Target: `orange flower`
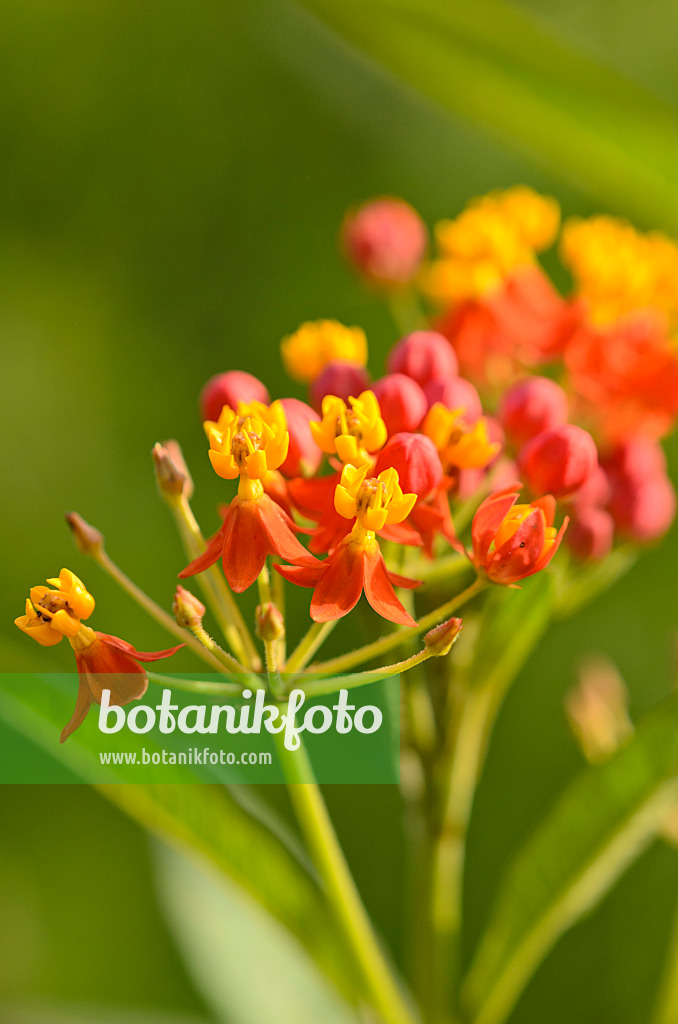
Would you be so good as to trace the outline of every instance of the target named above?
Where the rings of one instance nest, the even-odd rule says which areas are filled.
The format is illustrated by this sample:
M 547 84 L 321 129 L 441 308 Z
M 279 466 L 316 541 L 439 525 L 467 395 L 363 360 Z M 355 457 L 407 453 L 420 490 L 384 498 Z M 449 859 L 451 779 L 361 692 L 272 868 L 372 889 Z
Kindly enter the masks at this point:
M 26 603 L 26 613 L 15 620 L 16 626 L 43 646 L 54 646 L 66 636 L 74 651 L 79 680 L 79 686 L 75 709 L 70 721 L 61 733 L 60 742 L 64 742 L 83 722 L 92 704 L 100 704 L 103 690 L 110 690 L 110 704 L 122 706 L 143 696 L 147 689 L 148 681 L 146 673 L 138 662 L 148 662 L 171 656 L 184 645 L 161 651 L 146 653 L 137 651 L 131 644 L 117 637 L 98 632 L 83 624 L 81 620 L 89 617 L 94 609 L 94 599 L 82 583 L 69 569 L 62 569 L 58 578 L 48 580 L 56 589 L 50 589 L 42 586 L 32 588 Z
M 481 504 L 474 517 L 472 527 L 473 550 L 470 557 L 477 569 L 483 571 L 492 583 L 510 585 L 539 571 L 548 564 L 558 548 L 568 523 L 567 517 L 558 532 L 554 527 L 555 499 L 549 494 L 528 504 L 515 504 L 520 494 L 511 487 L 494 493 Z
M 367 465 L 359 469 L 346 465 L 335 493 L 335 509 L 342 517 L 355 520 L 352 530 L 332 551 L 327 559 L 311 567 L 275 565 L 276 570 L 287 579 L 301 586 L 314 588 L 310 616 L 317 622 L 330 621 L 344 616 L 355 606 L 364 590 L 368 602 L 380 615 L 398 624 L 411 626 L 416 624 L 397 598 L 393 586 L 416 587 L 418 582 L 390 573 L 386 567 L 374 532 L 390 525 L 402 523 L 411 511 L 416 501 L 416 494 L 403 495 L 396 470 L 388 469 L 376 478 L 367 478 Z
M 264 566 L 267 555 L 276 554 L 295 565 L 313 565 L 316 561 L 297 540 L 293 531 L 298 529 L 288 515 L 264 490 L 264 481 L 271 478 L 287 456 L 289 443 L 283 406 L 278 402 L 267 408 L 260 403 L 241 404 L 237 412 L 225 406 L 218 421 L 204 424 L 210 441 L 210 459 L 217 474 L 230 480 L 239 477 L 238 493 L 226 510 L 221 528 L 208 542 L 206 551 L 179 573 L 180 578 L 187 578 L 207 569 L 221 557 L 223 570 L 230 587 L 236 592 L 242 592 L 254 583 Z

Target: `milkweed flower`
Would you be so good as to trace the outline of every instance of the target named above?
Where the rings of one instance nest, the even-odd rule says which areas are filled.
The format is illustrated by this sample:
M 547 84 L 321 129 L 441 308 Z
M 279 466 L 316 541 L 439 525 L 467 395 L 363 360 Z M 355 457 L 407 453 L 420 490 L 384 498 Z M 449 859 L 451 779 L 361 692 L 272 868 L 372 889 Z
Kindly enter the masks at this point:
M 416 494 L 403 494 L 396 471 L 392 469 L 380 473 L 378 477 L 367 477 L 368 466 L 356 467 L 344 466 L 334 499 L 336 511 L 343 517 L 354 522 L 351 532 L 335 547 L 326 560 L 311 567 L 275 565 L 276 570 L 286 579 L 301 586 L 314 589 L 311 605 L 311 617 L 317 622 L 331 621 L 346 615 L 357 603 L 363 591 L 370 605 L 383 617 L 398 624 L 411 626 L 416 624 L 397 598 L 393 586 L 416 587 L 418 582 L 387 571 L 375 533 L 390 525 L 401 523 L 407 518 L 417 499 Z
M 567 517 L 558 532 L 554 527 L 555 501 L 552 495 L 547 495 L 527 504 L 518 504 L 519 492 L 512 487 L 492 494 L 479 507 L 472 522 L 472 544 L 471 561 L 493 584 L 510 585 L 541 570 L 549 563 L 559 546 L 569 521 Z
M 148 678 L 140 662 L 150 662 L 171 656 L 184 645 L 156 652 L 139 652 L 128 642 L 117 637 L 93 630 L 81 620 L 90 618 L 95 606 L 94 599 L 80 579 L 64 567 L 57 578 L 46 580 L 51 587 L 39 586 L 31 588 L 24 615 L 15 619 L 15 625 L 43 646 L 54 646 L 66 637 L 74 651 L 79 680 L 79 689 L 73 716 L 61 733 L 60 741 L 64 742 L 82 723 L 93 703 L 100 704 L 104 688 L 110 691 L 110 704 L 122 706 L 143 696 L 148 686 Z
M 479 469 L 488 466 L 501 450 L 501 443 L 490 441 L 487 418 L 481 417 L 471 427 L 465 422 L 462 409 L 450 410 L 441 403 L 435 403 L 428 412 L 421 427 L 422 433 L 431 438 L 439 452 L 444 471 L 448 473 L 463 469 Z
M 328 455 L 336 455 L 342 463 L 359 466 L 371 463 L 371 455 L 383 446 L 387 438 L 387 429 L 381 416 L 379 404 L 376 397 L 372 391 L 365 391 L 356 398 L 350 396 L 348 405 L 341 399 L 328 394 L 322 401 L 322 418 L 320 423 L 311 422 L 310 428 L 317 445 Z
M 217 474 L 226 479 L 239 479 L 238 493 L 227 508 L 221 528 L 208 542 L 206 550 L 179 574 L 180 578 L 187 578 L 207 569 L 221 557 L 223 570 L 230 587 L 236 592 L 242 592 L 254 583 L 264 566 L 267 555 L 276 554 L 293 564 L 313 564 L 315 560 L 298 541 L 293 531 L 298 528 L 282 508 L 265 490 L 265 482 L 268 475 L 278 470 L 288 456 L 289 442 L 284 409 L 280 402 L 275 402 L 269 407 L 257 402 L 238 406 L 238 411 L 225 407 L 216 423 L 209 421 L 204 425 L 210 442 L 209 458 Z
M 569 408 L 567 395 L 563 388 L 553 380 L 539 376 L 533 376 L 515 383 L 503 395 L 499 403 L 498 417 L 508 437 L 513 444 L 520 446 L 541 432 L 565 424 L 568 418 Z
M 281 341 L 281 354 L 285 368 L 290 377 L 298 381 L 313 381 L 328 363 L 339 360 L 363 366 L 367 363 L 367 343 L 364 331 L 358 327 L 348 327 L 335 320 L 319 320 L 303 323 L 296 331 Z

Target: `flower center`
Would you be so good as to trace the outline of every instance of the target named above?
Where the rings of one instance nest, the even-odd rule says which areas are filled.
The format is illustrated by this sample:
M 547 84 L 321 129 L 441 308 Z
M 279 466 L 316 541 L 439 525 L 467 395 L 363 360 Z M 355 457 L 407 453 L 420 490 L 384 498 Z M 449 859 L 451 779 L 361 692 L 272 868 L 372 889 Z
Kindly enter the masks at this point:
M 45 594 L 34 607 L 38 618 L 46 622 L 50 622 L 53 616 L 59 611 L 66 611 L 71 617 L 76 618 L 69 604 L 63 597 L 53 594 Z
M 239 470 L 244 471 L 247 457 L 255 452 L 262 449 L 262 445 L 260 436 L 252 431 L 241 430 L 233 435 L 231 446 L 231 453 Z
M 385 507 L 389 501 L 389 493 L 384 483 L 376 478 L 368 478 L 361 485 L 356 498 L 356 505 L 358 517 L 370 509 L 377 509 Z

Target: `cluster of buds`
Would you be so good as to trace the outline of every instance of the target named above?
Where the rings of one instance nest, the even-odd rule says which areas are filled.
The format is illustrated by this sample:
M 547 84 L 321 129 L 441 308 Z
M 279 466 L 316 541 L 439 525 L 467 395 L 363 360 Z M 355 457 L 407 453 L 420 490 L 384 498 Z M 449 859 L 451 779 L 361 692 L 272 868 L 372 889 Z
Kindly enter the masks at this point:
M 286 581 L 313 590 L 309 614 L 316 623 L 332 622 L 351 612 L 363 594 L 377 614 L 401 626 L 416 627 L 414 600 L 400 600 L 395 590 L 417 588 L 419 581 L 399 573 L 404 566 L 416 576 L 452 547 L 484 583 L 511 587 L 549 565 L 565 535 L 577 559 L 604 559 L 618 541 L 652 542 L 669 528 L 675 513 L 675 497 L 660 444 L 678 417 L 678 355 L 669 338 L 678 321 L 675 275 L 678 247 L 662 236 L 643 236 L 609 217 L 564 224 L 560 251 L 575 280 L 571 295 L 560 295 L 542 268 L 537 256 L 558 241 L 561 214 L 555 201 L 524 187 L 476 198 L 458 216 L 435 226 L 435 255 L 427 260 L 427 233 L 417 213 L 404 201 L 381 198 L 348 213 L 341 232 L 345 256 L 371 291 L 389 297 L 405 292 L 418 309 L 410 332 L 394 341 L 382 372 L 371 384 L 365 331 L 330 318 L 305 323 L 281 340 L 281 359 L 291 379 L 309 388 L 307 396 L 274 399 L 261 381 L 239 369 L 217 374 L 199 397 L 211 466 L 219 477 L 238 486 L 221 509 L 221 526 L 179 574 L 182 579 L 208 572 L 219 560 L 230 590 L 239 593 L 260 582 L 257 635 L 277 642 L 285 631 L 268 589 L 267 558 Z M 170 653 L 146 656 L 81 624 L 91 610 L 69 576 L 55 592 L 35 593 L 18 625 L 42 644 L 68 637 L 81 664 L 111 645 L 133 662 Z M 170 442 L 153 450 L 160 490 L 179 514 L 193 491 L 190 475 Z M 185 626 L 204 609 L 182 599 L 176 615 Z M 466 543 L 462 538 L 468 508 L 475 509 Z

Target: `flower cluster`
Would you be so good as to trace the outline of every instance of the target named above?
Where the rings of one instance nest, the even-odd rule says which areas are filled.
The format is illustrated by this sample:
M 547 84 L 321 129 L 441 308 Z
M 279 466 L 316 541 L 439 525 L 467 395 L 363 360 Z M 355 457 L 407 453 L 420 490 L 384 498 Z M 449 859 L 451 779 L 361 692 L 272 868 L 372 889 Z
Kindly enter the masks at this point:
M 245 371 L 230 370 L 207 381 L 200 400 L 211 465 L 220 479 L 237 482 L 237 490 L 221 508 L 221 525 L 204 545 L 187 504 L 189 475 L 174 441 L 153 449 L 159 486 L 178 517 L 192 560 L 179 574 L 182 579 L 214 572 L 219 560 L 230 592 L 241 593 L 259 581 L 259 619 L 283 620 L 271 599 L 268 558 L 281 578 L 313 591 L 309 613 L 316 624 L 331 623 L 351 612 L 363 594 L 379 616 L 404 627 L 417 627 L 414 598 L 395 592 L 415 589 L 435 564 L 464 560 L 481 584 L 512 586 L 547 567 L 565 535 L 576 560 L 603 560 L 619 541 L 647 542 L 662 536 L 673 520 L 676 504 L 660 443 L 678 418 L 678 353 L 671 337 L 678 321 L 677 246 L 662 235 L 643 235 L 611 217 L 564 223 L 559 251 L 574 280 L 570 294 L 561 295 L 540 265 L 538 255 L 556 243 L 561 230 L 558 203 L 522 186 L 475 199 L 457 216 L 435 226 L 435 254 L 427 259 L 427 231 L 415 210 L 400 200 L 382 197 L 348 213 L 340 233 L 346 257 L 363 282 L 397 309 L 413 309 L 409 331 L 393 341 L 381 376 L 371 380 L 365 331 L 329 318 L 303 324 L 281 341 L 281 357 L 290 378 L 308 387 L 308 396 L 273 400 L 263 383 Z M 75 719 L 99 696 L 90 669 L 108 659 L 110 671 L 144 675 L 136 662 L 170 654 L 147 655 L 83 625 L 94 602 L 75 576 L 64 571 L 52 590 L 36 587 L 18 626 L 41 643 L 51 645 L 67 635 L 85 682 Z M 222 609 L 232 650 L 251 669 L 259 657 L 240 644 L 243 633 L 236 604 Z M 144 691 L 139 683 L 116 694 L 121 703 Z M 192 595 L 181 589 L 183 608 Z

